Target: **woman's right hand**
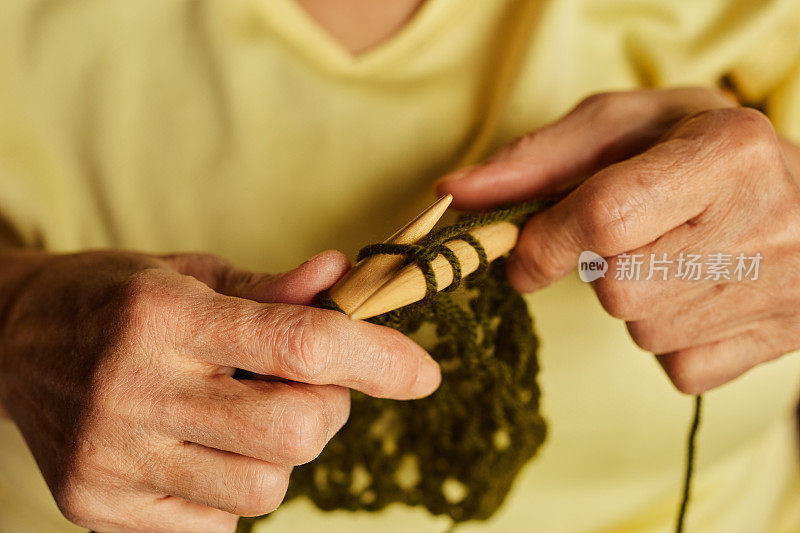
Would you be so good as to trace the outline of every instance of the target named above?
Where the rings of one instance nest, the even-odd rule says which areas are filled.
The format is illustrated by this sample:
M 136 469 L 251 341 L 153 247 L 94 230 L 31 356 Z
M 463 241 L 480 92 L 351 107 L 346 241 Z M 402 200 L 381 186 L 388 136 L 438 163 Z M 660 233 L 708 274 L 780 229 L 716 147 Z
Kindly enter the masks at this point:
M 241 271 L 213 255 L 187 254 L 157 257 L 125 252 L 92 252 L 66 256 L 14 251 L 0 256 L 0 403 L 24 435 L 61 511 L 74 523 L 99 531 L 234 531 L 237 516 L 271 513 L 282 501 L 292 467 L 312 460 L 348 419 L 349 387 L 377 397 L 411 400 L 433 393 L 441 380 L 438 366 L 425 351 L 395 330 L 349 319 L 340 313 L 310 307 L 317 293 L 333 284 L 348 268 L 347 258 L 336 252 L 322 253 L 289 273 L 273 276 Z M 233 379 L 235 368 L 282 379 Z

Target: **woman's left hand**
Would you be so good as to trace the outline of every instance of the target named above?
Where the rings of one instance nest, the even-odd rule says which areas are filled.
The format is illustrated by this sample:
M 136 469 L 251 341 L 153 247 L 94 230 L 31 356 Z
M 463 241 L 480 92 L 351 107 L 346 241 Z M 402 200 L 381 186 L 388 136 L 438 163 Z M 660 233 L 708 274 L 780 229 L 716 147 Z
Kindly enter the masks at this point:
M 795 180 L 800 177 L 800 148 L 777 136 L 769 120 L 758 111 L 740 107 L 716 90 L 688 88 L 599 94 L 586 99 L 565 117 L 515 141 L 482 164 L 456 171 L 438 182 L 439 193 L 453 193 L 457 208 L 480 209 L 570 191 L 562 200 L 528 220 L 508 265 L 508 278 L 515 288 L 528 292 L 541 288 L 568 274 L 577 264 L 581 251 L 593 251 L 609 260 L 608 273 L 592 283 L 601 303 L 611 315 L 625 320 L 634 342 L 656 355 L 675 386 L 685 393 L 698 394 L 732 380 L 754 366 L 800 348 L 800 190 Z M 702 269 L 686 276 L 691 257 Z M 738 270 L 744 257 L 748 271 Z

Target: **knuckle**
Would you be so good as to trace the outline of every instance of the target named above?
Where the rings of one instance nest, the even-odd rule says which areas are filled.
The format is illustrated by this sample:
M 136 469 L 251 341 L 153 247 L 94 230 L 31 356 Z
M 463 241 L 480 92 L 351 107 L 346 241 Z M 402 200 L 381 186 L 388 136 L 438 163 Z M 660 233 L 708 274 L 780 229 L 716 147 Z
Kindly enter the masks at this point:
M 99 518 L 97 507 L 91 503 L 93 499 L 86 488 L 78 483 L 68 482 L 61 490 L 54 492 L 54 499 L 57 506 L 62 515 L 69 521 L 79 526 L 86 527 L 90 527 L 96 523 Z
M 676 352 L 664 357 L 663 355 L 660 359 L 661 364 L 670 380 L 678 391 L 688 395 L 695 395 L 700 394 L 706 391 L 699 373 L 692 362 L 692 358 L 686 356 L 680 352 Z
M 535 280 L 551 281 L 560 278 L 564 273 L 565 268 L 560 259 L 564 255 L 558 247 L 561 243 L 554 239 L 534 237 L 544 233 L 536 227 L 537 221 L 535 216 L 526 227 L 515 251 L 515 258 L 526 273 Z
M 586 206 L 581 215 L 581 222 L 587 245 L 593 246 L 603 254 L 617 254 L 633 247 L 631 236 L 636 223 L 642 218 L 646 203 L 633 194 L 629 194 L 623 199 L 615 193 L 603 189 L 590 195 Z
M 305 312 L 291 312 L 279 318 L 272 333 L 277 343 L 276 355 L 278 370 L 288 376 L 307 381 L 314 381 L 320 378 L 327 368 L 329 348 L 325 343 L 324 327 L 312 320 Z
M 722 132 L 724 142 L 721 148 L 737 154 L 742 160 L 757 163 L 781 158 L 781 149 L 773 126 L 769 119 L 763 113 L 751 108 L 738 107 L 705 111 L 697 114 L 701 121 L 708 126 L 710 131 L 717 132 Z
M 517 250 L 516 257 L 518 263 L 529 276 L 535 280 L 543 280 L 550 281 L 560 278 L 562 274 L 562 266 L 554 260 L 554 256 L 541 249 L 534 253 L 525 250 L 522 247 Z
M 157 269 L 153 268 L 136 272 L 123 282 L 119 288 L 116 300 L 116 306 L 118 322 L 118 333 L 124 335 L 144 330 L 153 323 L 154 314 L 158 314 L 169 305 L 170 298 L 165 289 L 166 285 L 164 274 Z
M 334 404 L 333 414 L 330 421 L 330 425 L 329 429 L 337 431 L 342 428 L 349 418 L 351 407 L 351 401 L 349 388 L 334 386 L 336 390 Z
M 148 268 L 136 272 L 129 276 L 122 285 L 120 292 L 121 303 L 128 308 L 136 309 L 142 306 L 151 306 L 155 296 L 159 294 L 164 285 L 163 275 L 158 268 Z
M 765 137 L 769 137 L 774 134 L 774 130 L 770 121 L 764 114 L 752 108 L 742 107 L 733 109 L 719 110 L 718 113 L 723 114 L 727 120 L 732 126 L 736 126 L 735 130 L 738 138 L 753 141 L 759 140 Z
M 262 464 L 253 464 L 245 468 L 242 474 L 240 491 L 236 498 L 241 498 L 236 504 L 236 514 L 243 516 L 256 516 L 270 513 L 277 509 L 283 500 L 288 487 L 289 479 L 288 471 L 283 469 L 267 468 Z
M 634 318 L 636 307 L 632 292 L 628 286 L 621 284 L 619 281 L 611 279 L 601 278 L 595 282 L 595 291 L 602 306 L 609 315 L 619 319 L 629 319 Z
M 327 428 L 325 423 L 323 407 L 315 404 L 317 403 L 304 400 L 287 407 L 283 412 L 281 428 L 281 443 L 285 455 L 290 462 L 296 465 L 307 463 L 317 457 L 326 443 Z
M 135 272 L 119 286 L 112 307 L 111 318 L 113 327 L 111 334 L 115 347 L 128 347 L 135 346 L 146 340 L 174 341 L 180 338 L 194 338 L 204 333 L 203 328 L 209 320 L 209 313 L 205 306 L 204 292 L 214 292 L 210 288 L 192 276 L 178 274 L 155 268 L 151 268 Z
M 654 353 L 663 352 L 665 347 L 660 337 L 658 325 L 650 321 L 633 321 L 626 324 L 628 330 L 631 337 L 638 346 L 647 351 Z
M 554 280 L 560 278 L 563 274 L 563 266 L 558 262 L 554 260 L 555 256 L 543 250 L 542 253 L 534 254 L 529 254 L 523 257 L 522 264 L 529 272 L 539 272 L 546 280 Z
M 304 390 L 310 396 L 314 398 L 312 404 L 317 411 L 321 413 L 324 418 L 324 427 L 327 435 L 330 435 L 339 429 L 346 421 L 349 416 L 350 408 L 350 390 L 346 387 L 335 385 L 325 385 L 323 386 L 310 386 Z
M 697 395 L 706 392 L 706 388 L 702 386 L 701 382 L 692 375 L 684 374 L 679 374 L 675 375 L 669 375 L 671 381 L 677 390 L 688 395 Z

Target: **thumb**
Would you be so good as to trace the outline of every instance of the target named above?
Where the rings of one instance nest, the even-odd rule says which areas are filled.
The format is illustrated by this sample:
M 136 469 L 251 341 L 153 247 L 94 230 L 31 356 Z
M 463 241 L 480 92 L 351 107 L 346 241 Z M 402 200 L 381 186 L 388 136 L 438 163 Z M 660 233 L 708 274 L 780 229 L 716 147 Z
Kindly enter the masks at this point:
M 179 254 L 162 257 L 171 267 L 182 274 L 193 276 L 221 294 L 248 299 L 264 303 L 281 303 L 301 305 L 310 305 L 314 303 L 317 294 L 333 285 L 351 267 L 346 255 L 334 250 L 329 250 L 320 253 L 290 271 L 280 274 L 268 274 L 239 269 L 220 257 L 208 254 Z

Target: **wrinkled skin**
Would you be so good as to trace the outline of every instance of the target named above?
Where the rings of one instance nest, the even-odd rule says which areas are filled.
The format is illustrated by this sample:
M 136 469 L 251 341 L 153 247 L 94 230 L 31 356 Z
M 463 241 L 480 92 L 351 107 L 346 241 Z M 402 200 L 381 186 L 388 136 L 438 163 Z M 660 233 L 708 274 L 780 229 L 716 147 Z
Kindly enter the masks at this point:
M 124 252 L 95 252 L 61 256 L 22 252 L 4 254 L 0 289 L 2 340 L 0 347 L 0 400 L 5 411 L 18 425 L 64 515 L 77 524 L 99 531 L 163 532 L 234 531 L 238 516 L 271 513 L 282 501 L 292 467 L 312 460 L 348 419 L 350 387 L 378 397 L 409 399 L 429 395 L 440 383 L 440 370 L 427 353 L 395 330 L 348 319 L 340 313 L 309 307 L 316 293 L 334 283 L 350 266 L 346 258 L 337 252 L 323 253 L 283 276 L 270 276 L 238 270 L 215 256 L 192 254 L 156 257 Z M 283 379 L 233 379 L 234 368 Z
M 800 348 L 800 193 L 796 180 L 800 174 L 800 148 L 777 136 L 769 120 L 760 112 L 738 106 L 719 91 L 700 88 L 595 94 L 584 101 L 562 119 L 524 136 L 482 164 L 457 171 L 438 182 L 438 192 L 454 194 L 456 207 L 481 209 L 538 196 L 566 194 L 558 203 L 534 216 L 524 228 L 506 272 L 513 286 L 522 291 L 534 291 L 558 280 L 575 268 L 582 250 L 591 250 L 609 259 L 609 274 L 593 283 L 600 301 L 609 314 L 624 320 L 635 343 L 656 355 L 674 385 L 684 393 L 698 394 L 732 380 L 754 366 Z M 620 253 L 675 258 L 682 252 L 696 254 L 732 253 L 762 254 L 758 280 L 710 279 L 690 281 L 658 275 L 649 280 L 616 279 Z
M 341 254 L 326 252 L 281 277 L 239 271 L 217 257 L 202 255 L 149 256 L 123 252 L 99 252 L 60 256 L 11 251 L 0 260 L 0 402 L 24 435 L 62 512 L 75 523 L 100 531 L 233 531 L 237 515 L 264 515 L 279 506 L 293 466 L 312 460 L 346 420 L 349 410 L 348 387 L 379 397 L 406 399 L 428 395 L 439 385 L 440 370 L 423 350 L 397 332 L 310 307 L 315 293 L 332 285 L 349 266 Z M 459 171 L 439 182 L 439 192 L 452 192 L 458 207 L 477 210 L 542 195 L 566 194 L 562 200 L 529 220 L 508 266 L 509 280 L 520 290 L 532 292 L 571 272 L 582 250 L 592 250 L 610 259 L 612 272 L 620 254 L 747 252 L 764 256 L 758 281 L 623 281 L 609 275 L 593 283 L 600 301 L 611 314 L 625 320 L 635 342 L 656 354 L 674 384 L 685 393 L 700 393 L 730 380 L 757 365 L 800 347 L 799 311 L 800 195 L 795 181 L 800 172 L 800 149 L 776 135 L 768 119 L 756 111 L 740 108 L 721 94 L 704 88 L 603 94 L 590 97 L 562 119 L 521 138 L 483 164 Z M 234 368 L 283 379 L 233 379 Z

